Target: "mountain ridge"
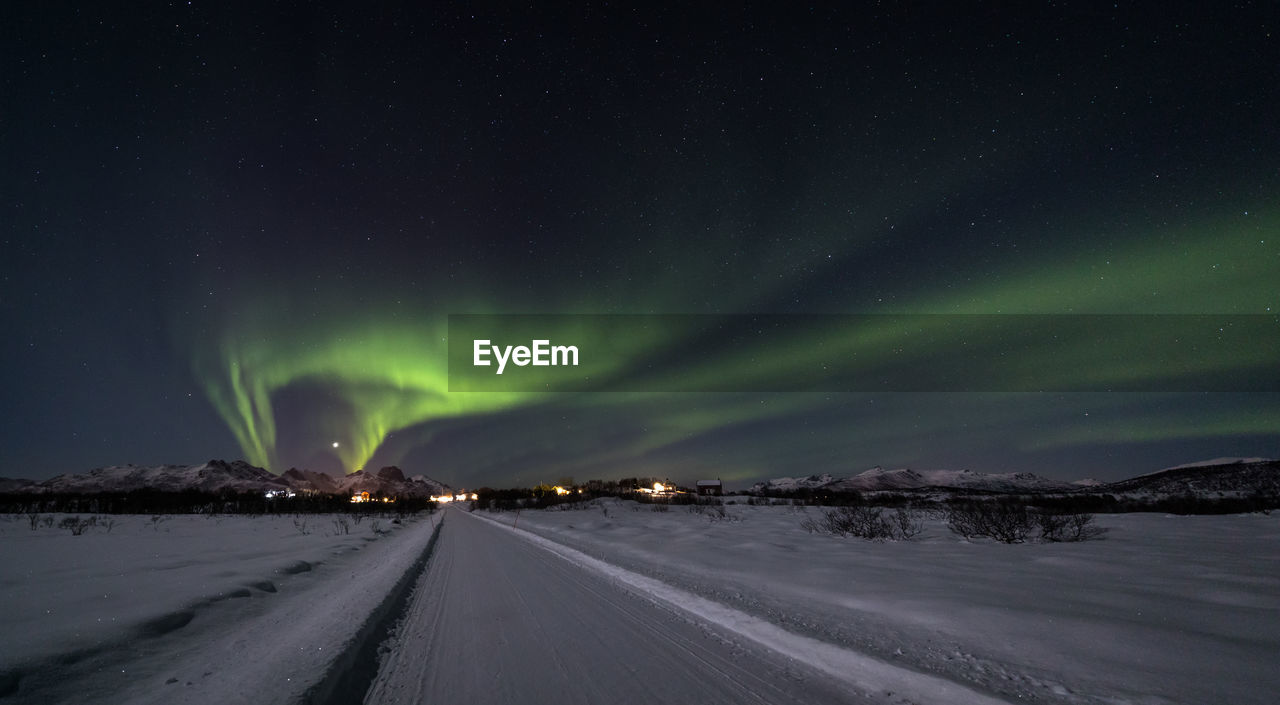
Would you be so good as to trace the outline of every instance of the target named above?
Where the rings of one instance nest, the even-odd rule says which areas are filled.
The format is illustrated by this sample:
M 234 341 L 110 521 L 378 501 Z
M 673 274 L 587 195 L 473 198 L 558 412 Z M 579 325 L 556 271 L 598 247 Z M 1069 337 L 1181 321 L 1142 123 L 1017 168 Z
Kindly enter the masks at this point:
M 337 478 L 326 473 L 293 468 L 279 475 L 241 460 L 228 461 L 216 459 L 194 465 L 165 464 L 154 466 L 121 465 L 96 468 L 83 473 L 66 473 L 40 482 L 14 478 L 0 478 L 0 491 L 24 493 L 72 493 L 87 494 L 144 490 L 171 492 L 194 490 L 208 492 L 258 492 L 285 491 L 333 494 L 366 492 L 388 496 L 432 496 L 450 492 L 450 486 L 423 475 L 407 478 L 399 467 L 390 466 L 374 471 L 359 471 Z

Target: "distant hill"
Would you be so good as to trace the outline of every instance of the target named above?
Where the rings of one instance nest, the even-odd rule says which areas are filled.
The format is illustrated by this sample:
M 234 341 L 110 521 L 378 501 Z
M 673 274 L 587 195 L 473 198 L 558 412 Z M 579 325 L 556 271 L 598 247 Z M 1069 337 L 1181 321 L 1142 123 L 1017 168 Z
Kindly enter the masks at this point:
M 940 490 L 956 492 L 986 492 L 1017 494 L 1044 493 L 1062 494 L 1075 493 L 1130 495 L 1163 495 L 1244 496 L 1258 492 L 1280 494 L 1280 461 L 1262 458 L 1220 458 L 1186 464 L 1116 482 L 1104 483 L 1093 480 L 1066 482 L 1048 479 L 1031 473 L 990 474 L 965 470 L 914 470 L 905 468 L 889 470 L 876 467 L 848 478 L 839 478 L 826 474 L 798 478 L 786 477 L 756 483 L 749 491 L 754 494 L 783 494 L 804 490 L 834 492 L 852 492 Z
M 847 491 L 877 491 L 939 489 L 950 489 L 989 492 L 1062 492 L 1076 489 L 1080 485 L 1048 479 L 1031 473 L 990 474 L 965 470 L 915 470 L 904 468 L 889 470 L 876 467 L 849 478 L 836 478 L 828 474 L 810 476 L 803 478 L 780 478 L 759 483 L 750 488 L 753 493 L 788 492 L 804 489 L 836 492 Z
M 1214 495 L 1241 496 L 1255 493 L 1280 494 L 1280 461 L 1262 458 L 1224 458 L 1187 464 L 1093 488 L 1095 492 L 1115 494 L 1181 495 Z
M 9 493 L 22 491 L 35 483 L 30 480 L 20 479 L 0 478 L 0 493 Z
M 280 476 L 242 461 L 211 460 L 200 465 L 114 466 L 94 469 L 85 473 L 60 475 L 42 482 L 26 480 L 0 478 L 0 492 L 37 493 L 73 493 L 88 494 L 110 492 L 125 492 L 144 489 L 171 492 L 194 490 L 209 492 L 265 492 L 275 490 L 311 491 L 331 494 L 340 493 L 368 492 L 388 496 L 432 496 L 450 491 L 447 485 L 421 475 L 407 479 L 399 468 L 387 467 L 376 471 L 358 472 L 338 478 L 319 472 L 291 469 Z

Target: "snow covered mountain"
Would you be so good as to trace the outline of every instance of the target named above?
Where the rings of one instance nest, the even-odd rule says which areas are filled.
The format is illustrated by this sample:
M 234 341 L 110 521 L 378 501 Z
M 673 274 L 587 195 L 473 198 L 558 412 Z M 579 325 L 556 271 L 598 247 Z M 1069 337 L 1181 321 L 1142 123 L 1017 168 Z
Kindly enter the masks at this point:
M 172 492 L 191 490 L 210 492 L 264 492 L 274 490 L 314 491 L 328 494 L 363 492 L 388 496 L 430 496 L 447 492 L 449 486 L 421 475 L 408 480 L 399 468 L 387 467 L 377 471 L 357 472 L 337 479 L 325 473 L 293 469 L 279 475 L 241 461 L 211 460 L 200 465 L 114 466 L 99 468 L 80 474 L 63 474 L 42 482 L 0 479 L 0 492 L 74 493 L 125 492 L 144 489 Z
M 241 461 L 210 460 L 206 463 L 188 466 L 179 465 L 141 466 L 129 465 L 98 468 L 82 474 L 64 474 L 34 485 L 26 491 L 66 493 L 122 492 L 144 489 L 167 491 L 197 490 L 206 492 L 231 491 L 259 491 L 290 488 L 287 481 L 263 469 Z
M 815 475 L 803 478 L 780 478 L 758 483 L 751 488 L 752 493 L 794 491 L 802 489 L 834 491 L 883 491 L 940 488 L 998 492 L 1030 492 L 1065 491 L 1078 488 L 1075 484 L 1053 480 L 1030 473 L 987 474 L 968 470 L 914 470 L 907 468 L 887 470 L 875 467 L 849 478 L 835 478 L 829 474 Z

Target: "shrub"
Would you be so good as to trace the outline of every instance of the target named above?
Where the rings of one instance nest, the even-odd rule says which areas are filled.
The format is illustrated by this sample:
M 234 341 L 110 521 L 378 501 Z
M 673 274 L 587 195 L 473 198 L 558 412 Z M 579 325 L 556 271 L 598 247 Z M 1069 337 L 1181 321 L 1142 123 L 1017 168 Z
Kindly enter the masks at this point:
M 897 508 L 894 513 L 891 522 L 895 534 L 894 538 L 908 540 L 922 533 L 924 528 L 923 519 L 919 513 L 905 508 Z
M 1093 524 L 1094 515 L 1085 513 L 1059 514 L 1053 514 L 1042 512 L 1036 515 L 1036 520 L 1041 532 L 1041 540 L 1048 542 L 1073 542 L 1090 540 L 1100 538 L 1107 530 Z
M 918 513 L 904 508 L 898 508 L 892 515 L 886 516 L 882 508 L 860 505 L 838 507 L 823 511 L 817 519 L 809 518 L 802 520 L 801 527 L 812 533 L 828 533 L 839 536 L 853 536 L 870 540 L 907 540 L 919 534 L 923 529 L 923 521 Z
M 1025 505 L 1013 502 L 993 501 L 975 501 L 952 504 L 949 509 L 947 520 L 948 526 L 953 532 L 967 539 L 978 537 L 988 537 L 1004 543 L 1019 543 L 1024 542 L 1032 527 L 1032 518 Z
M 824 519 L 832 532 L 841 535 L 850 534 L 857 537 L 872 540 L 883 540 L 893 537 L 892 527 L 883 516 L 883 510 L 877 507 L 861 506 L 845 506 L 826 512 Z
M 85 530 L 97 522 L 90 519 L 82 519 L 78 516 L 66 517 L 59 523 L 59 528 L 68 529 L 72 535 L 77 536 L 82 535 Z
M 726 521 L 738 521 L 740 517 L 728 512 L 723 505 L 719 504 L 704 505 L 703 514 L 708 518 L 709 522 Z

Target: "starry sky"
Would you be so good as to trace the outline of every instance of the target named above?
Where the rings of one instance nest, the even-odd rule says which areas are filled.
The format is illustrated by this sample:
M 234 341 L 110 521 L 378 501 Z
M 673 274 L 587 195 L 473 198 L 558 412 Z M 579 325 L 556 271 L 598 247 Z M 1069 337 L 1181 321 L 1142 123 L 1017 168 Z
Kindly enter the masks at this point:
M 1280 456 L 1280 394 L 1238 384 L 1271 365 L 1275 336 L 1214 351 L 1213 367 L 1238 383 L 1206 389 L 1188 366 L 1160 367 L 1173 344 L 1133 336 L 1100 378 L 1092 363 L 1016 349 L 1021 365 L 1053 369 L 1057 388 L 779 391 L 792 374 L 840 355 L 885 353 L 875 340 L 846 341 L 819 355 L 799 336 L 744 361 L 723 349 L 690 365 L 697 333 L 675 324 L 642 332 L 583 330 L 583 337 L 633 336 L 629 354 L 594 362 L 611 374 L 672 369 L 675 390 L 566 393 L 449 391 L 449 314 L 1044 314 L 1198 314 L 1280 324 L 1280 12 L 1272 3 L 893 3 L 644 9 L 600 3 L 475 7 L 451 3 L 217 3 L 198 1 L 134 5 L 9 3 L 0 9 L 0 321 L 3 325 L 0 476 L 39 478 L 111 464 L 193 463 L 216 457 L 338 473 L 391 464 L 464 487 L 655 474 L 686 482 L 713 475 L 739 488 L 755 479 L 904 466 L 1115 479 L 1212 456 Z M 954 339 L 924 336 L 906 350 L 922 376 L 954 354 Z M 1116 391 L 1155 374 L 1162 382 L 1144 391 Z

